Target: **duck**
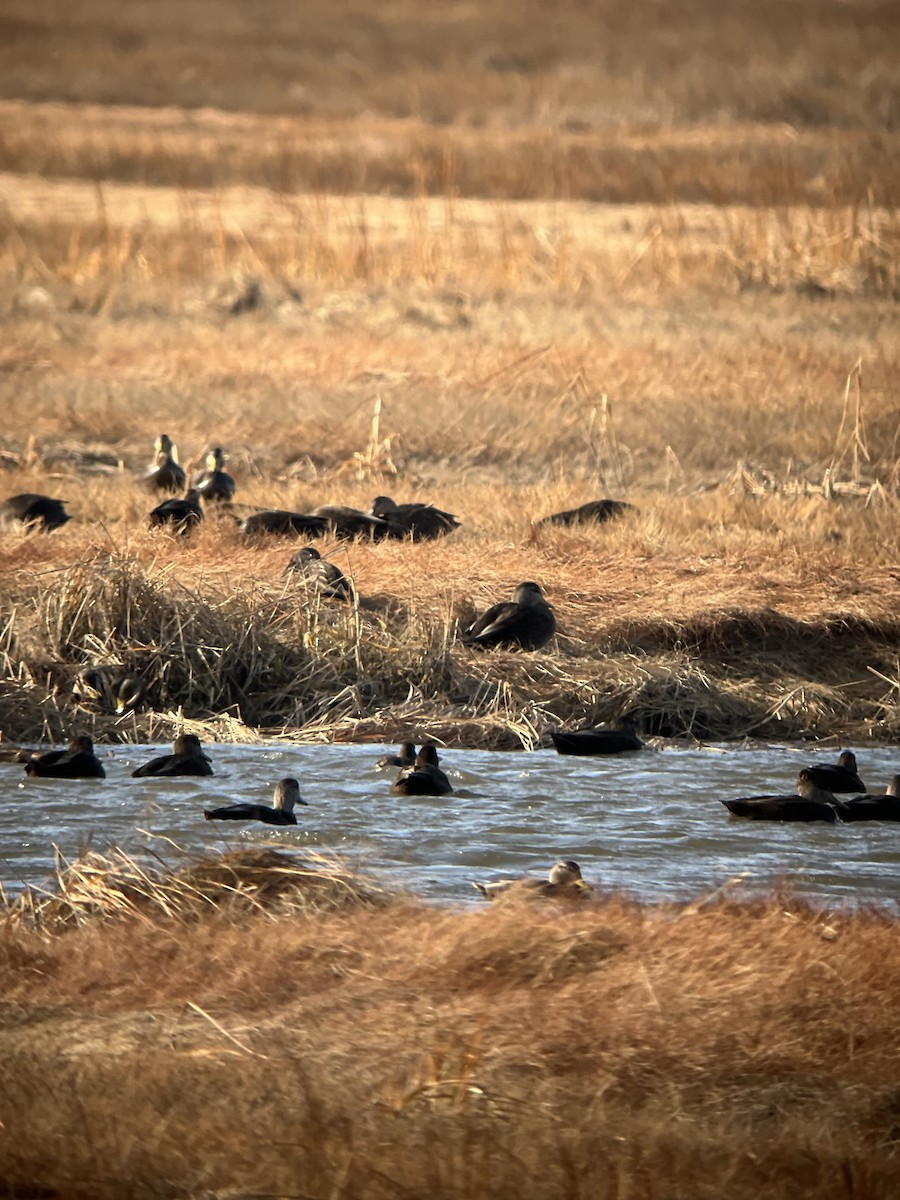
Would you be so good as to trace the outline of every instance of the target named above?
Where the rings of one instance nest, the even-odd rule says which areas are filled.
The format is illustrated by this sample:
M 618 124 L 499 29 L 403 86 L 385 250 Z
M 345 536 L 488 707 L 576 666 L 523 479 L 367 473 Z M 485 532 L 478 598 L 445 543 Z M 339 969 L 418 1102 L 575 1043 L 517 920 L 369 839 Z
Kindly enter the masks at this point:
M 286 510 L 261 510 L 238 521 L 239 528 L 247 537 L 256 537 L 265 535 L 314 538 L 322 536 L 327 532 L 328 524 L 325 518 Z
M 102 764 L 95 754 L 92 739 L 84 734 L 70 739 L 65 750 L 52 751 L 30 757 L 24 764 L 24 770 L 29 776 L 67 778 L 105 778 L 106 773 Z
M 810 768 L 799 771 L 796 794 L 788 796 L 780 795 L 767 795 L 720 801 L 734 815 L 751 819 L 790 822 L 822 821 L 832 823 L 842 819 L 846 804 L 835 797 L 833 793 L 815 783 Z
M 354 596 L 353 586 L 337 565 L 323 558 L 315 547 L 305 545 L 292 557 L 285 570 L 286 574 L 300 577 L 309 592 L 313 592 L 327 599 L 352 600 Z
M 868 820 L 900 821 L 900 773 L 892 777 L 887 786 L 884 794 L 865 794 L 857 796 L 847 802 L 840 815 L 842 820 L 848 822 Z
M 415 765 L 417 755 L 416 744 L 411 741 L 405 741 L 399 744 L 398 753 L 386 755 L 377 760 L 374 765 L 375 769 L 385 769 L 391 767 L 407 768 Z
M 544 646 L 556 632 L 556 619 L 538 584 L 532 581 L 524 581 L 516 587 L 512 600 L 494 604 L 465 630 L 462 640 L 465 645 L 481 648 L 516 648 L 524 650 L 537 650 Z
M 171 754 L 159 756 L 132 771 L 132 777 L 210 776 L 215 773 L 208 757 L 203 750 L 200 740 L 195 734 L 183 733 L 176 737 Z
M 183 498 L 173 498 L 162 502 L 151 511 L 148 518 L 150 527 L 156 528 L 168 525 L 174 526 L 175 531 L 183 535 L 188 534 L 193 527 L 204 519 L 199 500 L 199 492 L 193 487 L 188 490 Z
M 546 880 L 528 876 L 513 880 L 506 879 L 486 883 L 473 881 L 473 885 L 485 898 L 491 901 L 516 895 L 543 898 L 568 899 L 584 899 L 592 893 L 593 889 L 583 878 L 579 864 L 573 860 L 560 860 L 553 865 Z
M 409 537 L 414 541 L 431 540 L 451 533 L 460 526 L 459 520 L 453 515 L 427 503 L 417 502 L 409 502 L 397 505 L 390 497 L 381 495 L 374 499 L 371 509 L 371 514 L 387 521 L 393 528 L 388 536 L 400 538 Z
M 568 731 L 562 730 L 551 730 L 551 738 L 558 753 L 564 755 L 576 755 L 580 756 L 607 755 L 640 750 L 644 744 L 636 734 L 634 720 L 631 716 L 626 714 L 621 716 L 608 726 L 592 727 Z
M 0 525 L 7 525 L 17 523 L 29 528 L 34 527 L 43 532 L 50 532 L 61 527 L 72 518 L 65 510 L 65 500 L 34 493 L 23 493 L 10 496 L 0 503 Z
M 120 715 L 138 711 L 148 700 L 148 692 L 145 680 L 137 673 L 118 666 L 95 666 L 83 669 L 77 677 L 73 686 L 73 694 L 82 702 L 87 700 L 98 701 L 115 710 Z
M 440 769 L 437 748 L 433 742 L 427 742 L 422 746 L 415 759 L 413 766 L 402 769 L 390 789 L 391 794 L 409 796 L 438 796 L 451 793 L 453 789 L 445 773 Z
M 807 769 L 812 780 L 819 786 L 833 793 L 866 793 L 866 788 L 857 771 L 857 761 L 852 751 L 844 751 L 840 755 L 836 764 L 824 764 L 810 765 Z
M 154 444 L 154 460 L 142 478 L 144 483 L 151 488 L 176 494 L 182 492 L 186 485 L 186 473 L 178 462 L 176 448 L 172 440 L 167 434 L 163 433 L 158 436 Z
M 297 818 L 293 810 L 296 804 L 308 806 L 307 802 L 301 798 L 298 779 L 291 777 L 282 778 L 276 785 L 271 806 L 251 803 L 240 803 L 204 810 L 205 820 L 257 820 L 269 825 L 278 826 L 298 825 Z
M 224 470 L 225 455 L 221 448 L 216 447 L 206 455 L 206 469 L 194 476 L 192 486 L 206 503 L 217 502 L 230 503 L 233 499 L 236 487 L 233 477 Z
M 391 534 L 391 527 L 388 521 L 349 506 L 335 505 L 322 505 L 313 509 L 311 515 L 324 519 L 329 531 L 338 538 L 351 539 L 358 537 L 367 537 L 373 540 L 381 540 Z
M 634 505 L 627 502 L 608 498 L 604 498 L 585 503 L 575 508 L 555 513 L 538 520 L 535 524 L 539 526 L 551 525 L 560 526 L 589 523 L 603 523 L 623 516 L 629 511 L 637 511 Z

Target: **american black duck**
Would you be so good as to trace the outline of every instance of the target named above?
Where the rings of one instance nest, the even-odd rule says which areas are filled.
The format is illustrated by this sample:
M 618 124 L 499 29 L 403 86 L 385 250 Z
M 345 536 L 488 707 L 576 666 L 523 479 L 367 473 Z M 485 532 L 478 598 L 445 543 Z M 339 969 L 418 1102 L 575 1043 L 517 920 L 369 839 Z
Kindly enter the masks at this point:
M 391 789 L 391 794 L 409 796 L 437 796 L 449 794 L 453 789 L 445 773 L 440 769 L 438 753 L 435 743 L 425 743 L 417 755 L 413 766 L 402 769 Z
M 834 823 L 843 816 L 844 802 L 839 800 L 829 791 L 816 784 L 809 769 L 802 769 L 798 776 L 797 793 L 793 795 L 766 795 L 720 801 L 734 815 L 751 819 L 790 822 L 802 822 L 821 821 Z
M 276 783 L 271 807 L 262 804 L 240 803 L 204 810 L 205 820 L 259 821 L 274 826 L 296 826 L 298 822 L 293 810 L 296 804 L 308 805 L 300 796 L 299 783 L 295 778 L 287 777 Z
M 624 714 L 608 726 L 594 727 L 568 731 L 564 730 L 552 730 L 550 734 L 558 754 L 584 756 L 607 755 L 640 750 L 644 745 L 636 733 L 633 717 Z
M 622 516 L 629 511 L 637 511 L 634 506 L 626 502 L 607 498 L 588 502 L 575 508 L 555 513 L 536 521 L 537 526 L 551 525 L 560 526 L 588 523 L 603 523 Z
M 73 694 L 81 701 L 94 701 L 121 714 L 138 711 L 148 700 L 147 684 L 138 673 L 119 666 L 100 665 L 83 669 L 77 676 L 73 686 Z
M 284 510 L 264 510 L 253 514 L 239 521 L 239 528 L 248 537 L 264 536 L 301 537 L 314 538 L 323 536 L 329 527 L 325 518 Z
M 225 457 L 222 448 L 216 447 L 207 454 L 205 470 L 196 475 L 192 481 L 192 485 L 205 503 L 215 502 L 230 503 L 233 499 L 235 491 L 235 482 L 232 476 L 224 470 Z
M 177 461 L 177 449 L 168 434 L 159 434 L 154 445 L 154 460 L 143 477 L 143 482 L 150 488 L 175 494 L 182 492 L 186 485 L 186 476 L 184 470 Z
M 348 506 L 336 505 L 321 505 L 313 510 L 312 515 L 325 519 L 328 531 L 336 537 L 347 539 L 361 537 L 380 540 L 391 535 L 391 527 L 388 521 Z
M 410 537 L 412 541 L 431 540 L 451 533 L 461 525 L 455 516 L 434 507 L 428 503 L 410 502 L 397 505 L 389 496 L 377 496 L 372 505 L 372 515 L 386 520 L 392 528 L 388 536 L 403 538 Z
M 836 764 L 825 764 L 811 765 L 807 768 L 810 777 L 815 784 L 834 794 L 843 793 L 865 792 L 866 788 L 857 771 L 857 761 L 852 751 L 844 751 L 840 755 Z
M 185 535 L 204 518 L 199 499 L 199 494 L 195 488 L 190 488 L 184 498 L 174 498 L 164 501 L 151 511 L 148 518 L 151 529 L 171 525 L 176 532 Z
M 17 523 L 27 527 L 34 527 L 43 532 L 49 532 L 58 528 L 68 522 L 71 518 L 64 508 L 66 501 L 35 493 L 22 493 L 7 498 L 0 505 L 0 525 L 10 525 Z
M 888 784 L 884 794 L 863 794 L 848 801 L 840 814 L 841 820 L 847 822 L 867 820 L 900 821 L 900 775 L 894 775 Z
M 351 583 L 336 564 L 322 558 L 317 549 L 311 546 L 304 546 L 291 558 L 285 573 L 301 580 L 308 590 L 328 599 L 353 600 L 354 591 Z
M 398 753 L 386 755 L 377 760 L 375 764 L 375 769 L 383 769 L 392 767 L 401 768 L 413 767 L 416 760 L 417 753 L 415 744 L 409 740 L 399 744 Z
M 536 650 L 545 645 L 556 632 L 556 621 L 552 609 L 546 601 L 538 584 L 530 580 L 518 584 L 511 601 L 496 603 L 465 630 L 462 640 L 466 645 L 484 648 L 517 648 L 525 650 Z
M 569 899 L 583 899 L 590 895 L 593 889 L 583 878 L 579 865 L 573 860 L 560 860 L 551 868 L 548 878 L 524 877 L 512 880 L 507 879 L 484 883 L 475 881 L 473 885 L 487 900 L 494 900 L 518 895 L 542 898 Z
M 204 752 L 199 738 L 195 734 L 184 733 L 175 738 L 172 754 L 158 756 L 132 771 L 132 777 L 211 776 L 214 772 L 209 758 Z
M 66 750 L 52 751 L 31 757 L 23 764 L 26 774 L 39 777 L 73 778 L 105 778 L 106 771 L 94 752 L 92 739 L 85 735 L 69 740 Z

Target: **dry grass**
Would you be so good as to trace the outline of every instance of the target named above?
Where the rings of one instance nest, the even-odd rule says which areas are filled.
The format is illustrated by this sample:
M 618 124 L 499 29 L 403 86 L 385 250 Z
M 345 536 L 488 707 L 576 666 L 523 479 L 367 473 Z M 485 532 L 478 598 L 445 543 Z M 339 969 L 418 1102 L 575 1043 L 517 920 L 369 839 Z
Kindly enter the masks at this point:
M 403 898 L 360 905 L 309 904 L 311 873 L 277 854 L 264 861 L 206 860 L 168 875 L 112 858 L 91 874 L 90 903 L 106 909 L 85 920 L 85 869 L 64 876 L 54 918 L 70 900 L 80 919 L 64 933 L 22 918 L 20 901 L 0 938 L 0 972 L 5 1002 L 0 1038 L 7 1074 L 17 1085 L 2 1102 L 0 1172 L 13 1196 L 38 1186 L 65 1195 L 286 1195 L 504 1197 L 667 1195 L 716 1196 L 888 1198 L 898 1181 L 896 990 L 900 982 L 895 923 L 877 912 L 821 913 L 785 896 L 747 903 L 717 895 L 686 906 L 647 909 L 611 894 L 569 910 L 529 901 L 463 913 L 429 909 Z M 138 884 L 140 903 L 121 903 Z

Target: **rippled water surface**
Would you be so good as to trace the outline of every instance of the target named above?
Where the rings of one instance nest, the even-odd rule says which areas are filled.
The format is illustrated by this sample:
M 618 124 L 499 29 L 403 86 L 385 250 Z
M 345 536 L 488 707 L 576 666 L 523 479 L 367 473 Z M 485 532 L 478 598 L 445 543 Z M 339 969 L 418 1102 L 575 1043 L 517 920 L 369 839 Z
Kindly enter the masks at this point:
M 798 892 L 833 903 L 874 902 L 895 907 L 900 901 L 900 823 L 782 824 L 731 818 L 718 799 L 772 792 L 791 794 L 798 770 L 811 762 L 835 761 L 837 752 L 782 746 L 650 750 L 604 758 L 563 757 L 548 749 L 529 753 L 447 750 L 440 757 L 456 791 L 442 799 L 391 797 L 392 772 L 380 772 L 372 766 L 385 749 L 371 745 L 295 746 L 280 743 L 266 746 L 208 745 L 216 773 L 212 779 L 131 779 L 134 767 L 171 747 L 98 747 L 108 778 L 86 781 L 27 779 L 20 764 L 0 763 L 0 877 L 8 893 L 46 882 L 54 866 L 54 846 L 69 860 L 88 844 L 99 851 L 118 845 L 132 854 L 147 846 L 173 860 L 164 837 L 190 849 L 239 847 L 256 841 L 313 849 L 375 874 L 383 883 L 403 885 L 428 898 L 446 901 L 478 900 L 470 881 L 544 872 L 559 857 L 575 858 L 589 881 L 649 900 L 694 897 L 741 876 L 749 890 L 762 890 L 783 879 Z M 240 800 L 269 803 L 274 783 L 285 775 L 296 775 L 310 807 L 298 808 L 298 828 L 279 829 L 204 821 L 203 807 Z M 900 768 L 900 750 L 869 747 L 856 751 L 861 774 L 870 791 L 878 793 Z

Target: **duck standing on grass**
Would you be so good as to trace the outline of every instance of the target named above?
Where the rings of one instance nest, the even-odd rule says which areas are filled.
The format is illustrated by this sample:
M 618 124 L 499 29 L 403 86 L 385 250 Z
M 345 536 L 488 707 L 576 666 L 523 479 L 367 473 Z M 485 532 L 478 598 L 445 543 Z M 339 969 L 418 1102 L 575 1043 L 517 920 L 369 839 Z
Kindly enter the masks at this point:
M 155 458 L 143 477 L 143 482 L 150 488 L 175 494 L 182 492 L 186 485 L 186 476 L 184 470 L 177 461 L 177 452 L 174 444 L 169 436 L 163 433 L 158 436 L 154 445 Z
M 428 742 L 423 745 L 416 758 L 413 766 L 402 769 L 391 789 L 393 795 L 415 796 L 438 796 L 448 794 L 453 791 L 452 787 L 445 773 L 440 769 L 437 748 L 434 743 Z
M 102 764 L 95 754 L 92 739 L 85 734 L 69 741 L 65 750 L 47 752 L 40 755 L 34 755 L 25 762 L 24 767 L 26 775 L 51 778 L 105 778 L 106 773 Z
M 150 527 L 155 528 L 172 525 L 177 533 L 185 535 L 204 518 L 199 501 L 199 492 L 191 487 L 183 498 L 174 498 L 164 501 L 152 510 L 148 517 Z
M 209 759 L 202 749 L 202 745 L 196 734 L 183 733 L 176 737 L 171 754 L 156 757 L 133 771 L 132 777 L 210 776 L 214 774 L 213 768 Z
M 766 795 L 720 801 L 733 815 L 751 819 L 790 822 L 822 821 L 832 823 L 842 819 L 847 806 L 843 801 L 839 800 L 829 791 L 815 784 L 811 769 L 802 769 L 798 776 L 797 793 L 793 795 Z
M 225 455 L 221 448 L 216 447 L 206 456 L 206 469 L 195 476 L 191 483 L 205 503 L 216 502 L 230 504 L 233 499 L 236 487 L 233 477 L 224 470 Z
M 287 776 L 276 784 L 271 808 L 265 805 L 250 803 L 239 803 L 204 811 L 205 820 L 233 820 L 238 821 L 257 820 L 266 824 L 277 826 L 297 825 L 297 818 L 293 811 L 296 804 L 307 806 L 307 802 L 301 799 L 298 780 Z
M 559 860 L 551 869 L 547 879 L 524 877 L 513 880 L 508 879 L 485 883 L 474 881 L 473 886 L 488 900 L 517 896 L 528 896 L 540 898 L 569 899 L 585 899 L 593 890 L 587 882 L 583 880 L 579 864 L 573 860 Z
M 326 599 L 352 600 L 354 595 L 352 584 L 337 565 L 323 558 L 315 547 L 304 546 L 294 554 L 285 570 L 286 575 L 299 577 L 305 585 L 308 591 L 319 595 Z
M 538 584 L 532 581 L 524 581 L 517 586 L 511 601 L 500 602 L 492 606 L 466 629 L 462 638 L 463 643 L 470 646 L 487 649 L 500 648 L 528 650 L 538 650 L 551 639 L 557 629 L 555 617 Z

